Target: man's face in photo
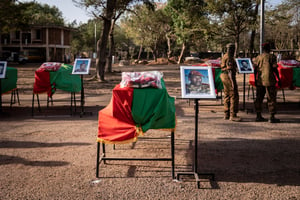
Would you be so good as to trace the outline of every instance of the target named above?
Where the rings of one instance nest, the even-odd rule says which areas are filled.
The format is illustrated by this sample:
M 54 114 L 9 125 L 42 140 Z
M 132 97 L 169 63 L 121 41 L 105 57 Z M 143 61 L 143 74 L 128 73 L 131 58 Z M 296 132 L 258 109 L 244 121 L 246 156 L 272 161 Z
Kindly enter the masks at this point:
M 242 65 L 244 68 L 248 68 L 248 63 L 246 61 L 242 61 Z
M 198 86 L 202 84 L 202 77 L 199 75 L 191 75 L 191 76 L 190 80 L 192 85 Z

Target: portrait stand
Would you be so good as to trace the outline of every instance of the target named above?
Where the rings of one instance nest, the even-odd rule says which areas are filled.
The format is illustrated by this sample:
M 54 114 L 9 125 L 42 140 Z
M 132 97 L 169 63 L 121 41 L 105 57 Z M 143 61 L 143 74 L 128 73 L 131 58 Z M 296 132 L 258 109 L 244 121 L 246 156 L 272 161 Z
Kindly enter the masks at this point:
M 197 185 L 198 190 L 200 187 L 200 176 L 211 177 L 210 181 L 211 180 L 213 181 L 215 180 L 215 176 L 214 173 L 199 173 L 198 170 L 198 123 L 199 105 L 199 99 L 194 99 L 195 120 L 195 125 L 194 144 L 194 156 L 193 171 L 187 172 L 178 172 L 177 175 L 177 180 L 180 180 L 180 176 L 183 175 L 191 175 L 195 178 Z
M 2 80 L 0 77 L 0 114 L 2 114 Z
M 81 117 L 86 114 L 88 114 L 92 115 L 92 112 L 85 112 L 84 110 L 85 98 L 84 89 L 83 78 L 83 74 L 79 75 L 81 76 L 81 108 L 80 117 Z
M 246 84 L 245 86 L 246 80 L 246 74 L 243 74 L 243 106 L 242 110 L 245 110 L 245 90 Z
M 250 58 L 236 58 L 237 68 L 238 66 L 239 73 L 244 75 L 243 78 L 243 108 L 240 110 L 245 111 L 248 113 L 248 111 L 245 107 L 245 99 L 246 91 L 245 93 L 246 87 L 246 74 L 254 73 L 254 69 Z

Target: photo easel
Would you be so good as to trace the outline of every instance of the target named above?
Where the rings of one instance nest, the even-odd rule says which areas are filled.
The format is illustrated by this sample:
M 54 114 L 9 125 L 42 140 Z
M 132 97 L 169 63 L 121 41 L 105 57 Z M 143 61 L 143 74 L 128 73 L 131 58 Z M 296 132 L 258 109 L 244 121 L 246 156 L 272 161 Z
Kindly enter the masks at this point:
M 85 112 L 84 110 L 85 98 L 84 89 L 83 78 L 83 74 L 81 74 L 81 99 L 80 97 L 81 101 L 80 100 L 81 104 L 81 108 L 80 117 L 81 117 L 86 114 L 89 113 L 91 116 L 92 114 L 92 112 Z
M 88 113 L 84 111 L 85 97 L 84 90 L 83 75 L 89 74 L 89 71 L 91 63 L 91 59 L 87 58 L 78 58 L 76 59 L 75 59 L 73 67 L 72 74 L 75 74 L 80 75 L 81 79 L 81 99 L 81 108 L 80 117 Z M 90 115 L 92 115 L 92 112 L 89 112 Z M 84 68 L 79 68 L 82 66 L 84 66 Z
M 1 84 L 2 80 L 0 77 L 0 115 L 2 112 L 2 82 Z
M 200 186 L 200 176 L 211 177 L 210 179 L 211 181 L 215 181 L 215 177 L 214 173 L 199 173 L 198 170 L 198 123 L 199 105 L 199 99 L 194 99 L 195 120 L 195 125 L 194 144 L 194 156 L 193 171 L 187 172 L 178 172 L 177 175 L 177 180 L 180 180 L 180 176 L 185 175 L 185 176 L 190 175 L 194 176 L 195 179 L 197 184 L 197 187 L 199 190 Z

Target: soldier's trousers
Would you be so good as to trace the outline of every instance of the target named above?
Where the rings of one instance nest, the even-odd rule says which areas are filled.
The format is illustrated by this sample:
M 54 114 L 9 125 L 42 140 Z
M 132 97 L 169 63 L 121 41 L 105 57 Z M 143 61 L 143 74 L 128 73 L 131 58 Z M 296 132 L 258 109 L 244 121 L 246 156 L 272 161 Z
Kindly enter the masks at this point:
M 223 73 L 220 76 L 221 79 L 223 83 L 224 91 L 224 112 L 228 115 L 230 114 L 231 116 L 239 112 L 239 99 L 238 88 L 235 75 L 232 78 L 232 82 L 230 79 L 228 75 L 229 74 Z
M 265 93 L 267 97 L 267 101 L 268 109 L 270 114 L 275 114 L 276 112 L 276 101 L 277 91 L 275 86 L 257 86 L 256 89 L 256 99 L 254 103 L 255 105 L 256 112 L 262 112 L 262 106 L 265 95 Z

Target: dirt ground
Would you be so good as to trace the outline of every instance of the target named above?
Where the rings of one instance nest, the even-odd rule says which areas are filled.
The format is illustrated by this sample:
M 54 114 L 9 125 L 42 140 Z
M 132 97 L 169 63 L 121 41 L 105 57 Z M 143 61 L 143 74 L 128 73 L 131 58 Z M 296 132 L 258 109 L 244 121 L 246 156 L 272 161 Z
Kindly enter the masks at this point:
M 84 77 L 85 98 L 86 102 L 84 109 L 85 113 L 81 118 L 79 114 L 70 115 L 70 93 L 58 90 L 53 97 L 54 103 L 47 108 L 46 94 L 40 94 L 41 108 L 39 113 L 35 103 L 34 116 L 32 116 L 32 93 L 34 78 L 34 72 L 40 64 L 27 64 L 23 66 L 15 65 L 8 65 L 18 68 L 18 82 L 20 105 L 14 103 L 10 109 L 10 94 L 3 94 L 3 112 L 0 116 L 0 199 L 55 199 L 59 200 L 76 199 L 159 199 L 186 200 L 199 199 L 240 199 L 295 200 L 300 198 L 300 89 L 284 91 L 285 97 L 285 103 L 281 90 L 278 94 L 278 113 L 277 117 L 281 119 L 281 123 L 271 124 L 267 122 L 259 123 L 254 121 L 253 102 L 251 90 L 248 99 L 248 83 L 245 89 L 245 101 L 243 101 L 243 75 L 238 75 L 238 79 L 240 94 L 240 108 L 246 108 L 238 114 L 243 118 L 242 122 L 223 121 L 222 103 L 221 99 L 211 100 L 199 100 L 199 110 L 198 173 L 215 173 L 215 181 L 210 181 L 205 177 L 201 177 L 200 188 L 198 190 L 194 177 L 183 176 L 180 181 L 173 180 L 171 174 L 171 161 L 109 161 L 105 164 L 100 165 L 100 178 L 96 179 L 96 144 L 98 120 L 98 111 L 107 105 L 111 97 L 113 87 L 121 81 L 121 71 L 141 71 L 158 70 L 163 72 L 169 95 L 175 97 L 177 124 L 175 135 L 175 176 L 178 172 L 187 171 L 192 171 L 194 151 L 194 120 L 195 114 L 193 102 L 181 99 L 179 65 L 133 66 L 114 67 L 115 73 L 106 74 L 107 82 L 99 82 L 92 80 L 90 75 Z M 151 130 L 135 144 L 116 145 L 115 150 L 111 145 L 107 145 L 108 155 L 122 157 L 170 157 L 170 151 L 169 132 Z M 268 117 L 267 108 L 262 115 Z M 80 100 L 80 92 L 75 99 Z M 91 74 L 96 73 L 92 67 Z

